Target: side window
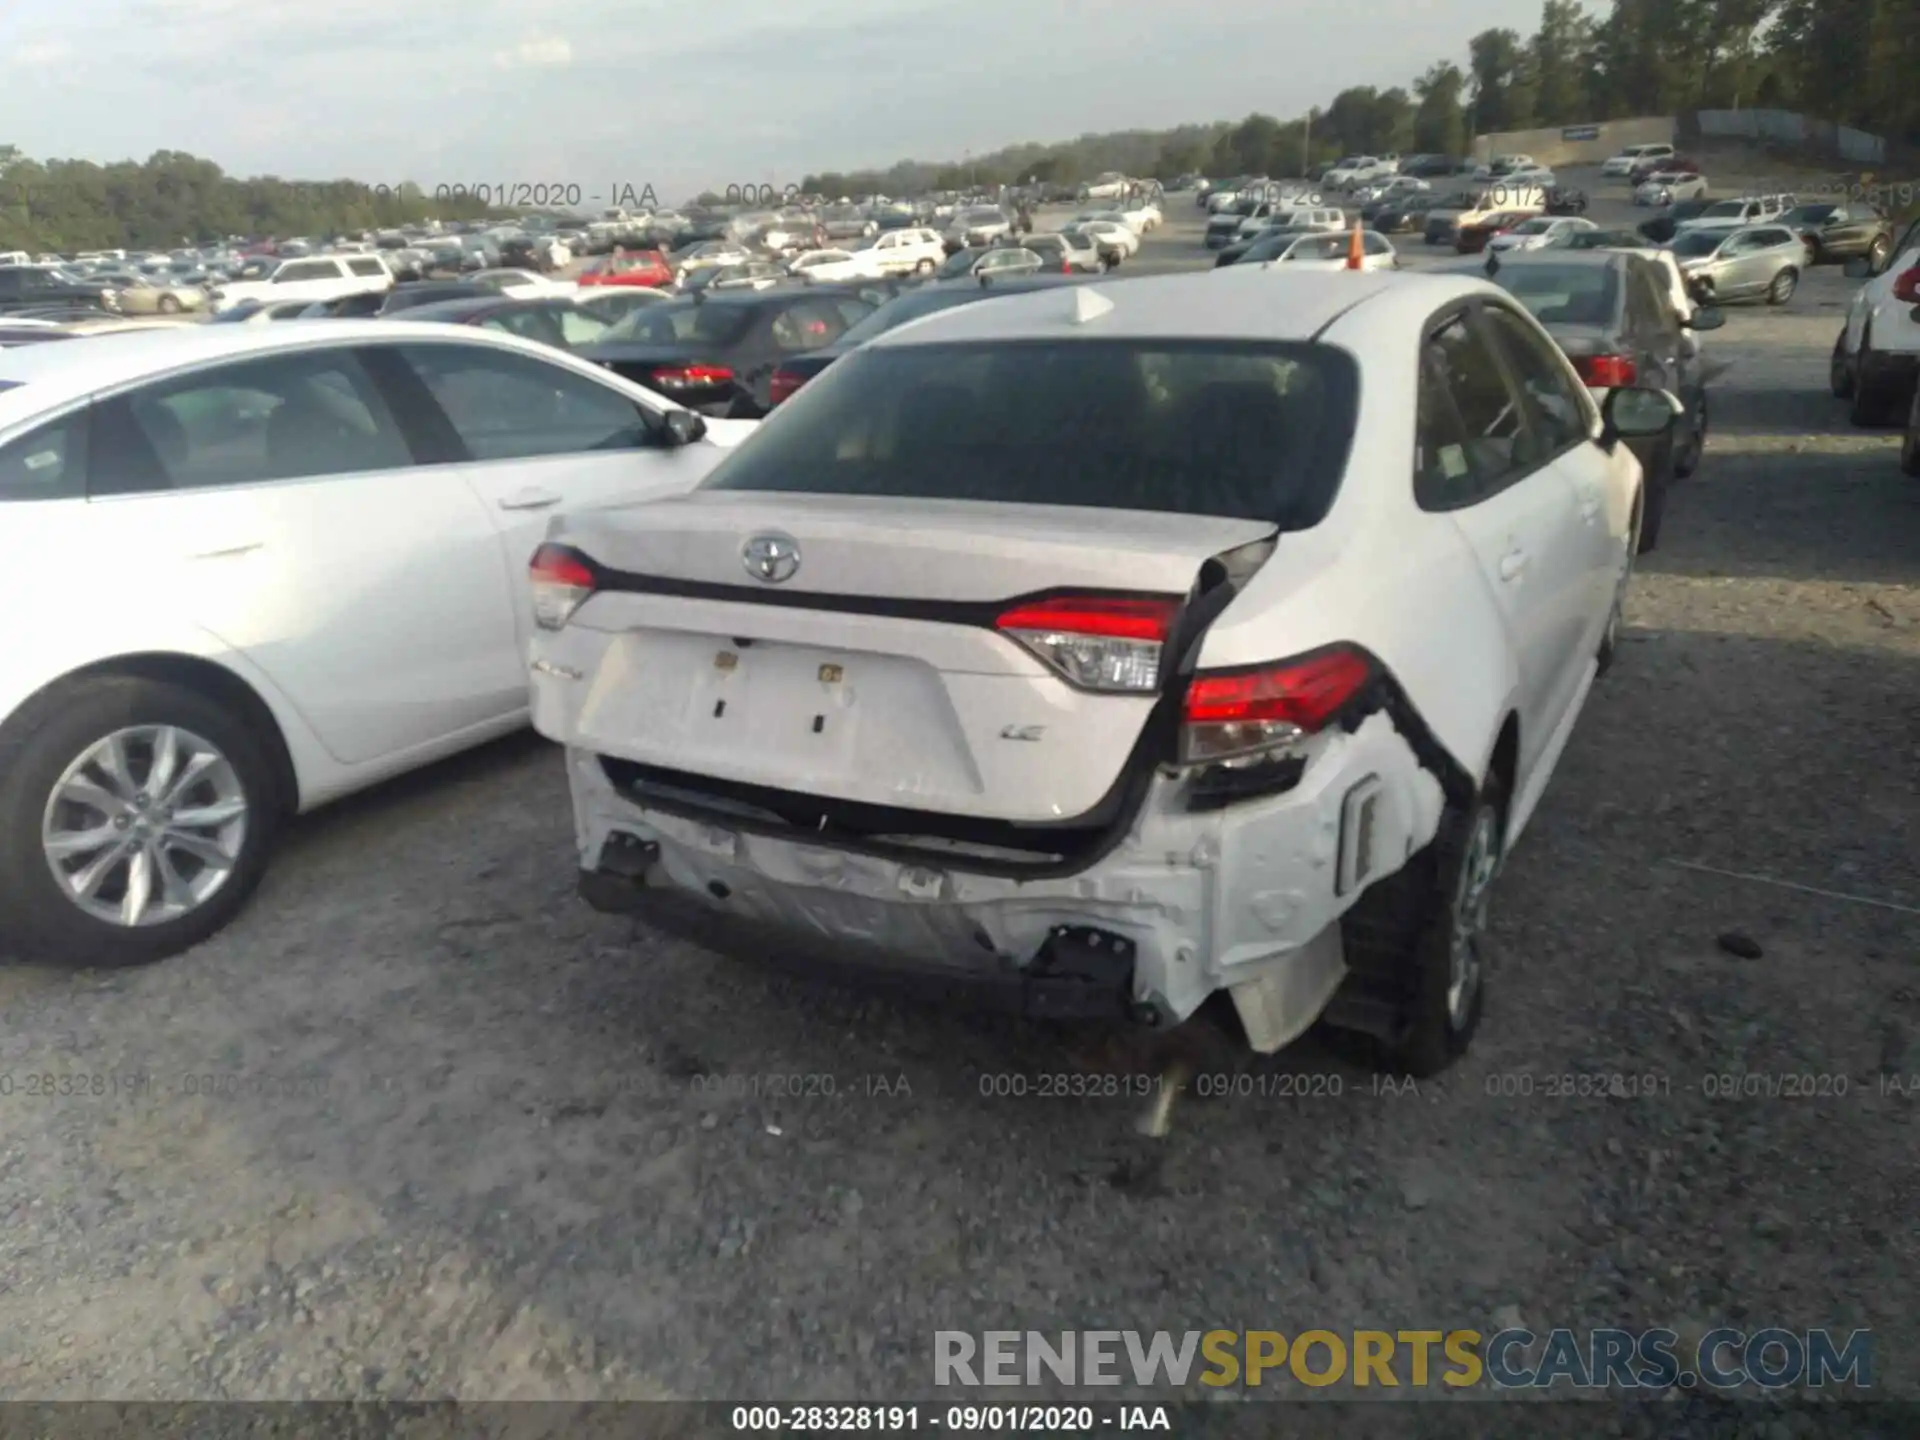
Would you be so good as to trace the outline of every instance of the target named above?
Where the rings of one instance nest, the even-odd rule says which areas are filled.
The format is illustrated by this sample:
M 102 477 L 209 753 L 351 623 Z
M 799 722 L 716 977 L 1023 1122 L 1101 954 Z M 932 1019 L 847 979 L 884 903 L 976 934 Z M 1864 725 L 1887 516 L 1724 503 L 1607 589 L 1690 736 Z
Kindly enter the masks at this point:
M 247 361 L 145 386 L 96 404 L 91 439 L 90 494 L 106 495 L 231 486 L 322 475 L 358 473 L 408 467 L 416 463 L 407 442 L 375 386 L 351 351 L 340 349 Z
M 545 344 L 561 344 L 560 328 L 551 315 L 536 309 L 523 309 L 494 316 L 483 322 L 481 327 L 500 331 Z
M 561 366 L 488 346 L 449 344 L 398 346 L 402 356 L 423 382 L 473 459 L 481 461 L 628 449 L 650 443 L 653 431 L 641 406 L 619 392 Z
M 1437 350 L 1431 343 L 1421 365 L 1418 383 L 1414 467 L 1414 489 L 1416 501 L 1426 511 L 1442 511 L 1463 508 L 1480 497 L 1481 486 L 1468 459 L 1463 424 L 1453 401 Z
M 772 338 L 780 349 L 788 351 L 807 351 L 831 344 L 846 327 L 846 323 L 832 305 L 823 300 L 805 300 L 790 306 L 774 318 L 771 327 Z
M 1523 320 L 1502 306 L 1487 305 L 1483 314 L 1523 391 L 1531 418 L 1541 437 L 1541 460 L 1589 437 L 1590 424 L 1583 388 L 1571 373 L 1554 343 L 1540 338 Z
M 46 500 L 83 498 L 85 494 L 87 439 L 87 409 L 83 407 L 72 414 L 39 427 L 0 447 L 0 502 Z
M 348 268 L 355 276 L 379 278 L 384 272 L 382 262 L 374 258 L 348 260 Z
M 573 308 L 563 308 L 554 313 L 560 329 L 562 343 L 567 346 L 587 344 L 597 340 L 610 324 L 607 320 L 590 312 Z
M 1460 315 L 1431 333 L 1429 352 L 1439 367 L 1463 423 L 1466 457 L 1482 494 L 1489 494 L 1509 484 L 1534 463 L 1534 443 L 1517 396 L 1513 393 L 1487 338 Z

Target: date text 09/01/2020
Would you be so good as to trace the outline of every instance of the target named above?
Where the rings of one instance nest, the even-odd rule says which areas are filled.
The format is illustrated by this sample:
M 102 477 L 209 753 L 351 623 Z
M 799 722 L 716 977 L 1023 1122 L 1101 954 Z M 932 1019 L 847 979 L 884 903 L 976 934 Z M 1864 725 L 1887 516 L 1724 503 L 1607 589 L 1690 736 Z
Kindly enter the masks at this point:
M 577 208 L 593 206 L 631 210 L 655 210 L 663 207 L 657 191 L 650 183 L 608 182 L 587 185 L 569 181 L 484 181 L 440 183 L 430 189 L 409 183 L 362 186 L 365 197 L 376 202 L 429 198 L 437 203 L 470 202 L 496 208 Z M 722 190 L 703 191 L 702 196 L 730 205 L 776 205 L 796 199 L 803 192 L 794 184 L 749 183 L 728 185 Z

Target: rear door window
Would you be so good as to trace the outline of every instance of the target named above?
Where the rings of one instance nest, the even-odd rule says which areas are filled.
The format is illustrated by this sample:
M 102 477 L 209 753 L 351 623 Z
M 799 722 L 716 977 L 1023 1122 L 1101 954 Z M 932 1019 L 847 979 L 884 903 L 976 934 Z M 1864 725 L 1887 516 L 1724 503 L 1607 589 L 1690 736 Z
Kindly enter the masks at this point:
M 705 482 L 715 489 L 826 493 L 1077 506 L 1251 518 L 1300 529 L 1319 522 L 1336 494 L 1351 440 L 1359 377 L 1352 357 L 1332 347 L 1189 342 L 1077 341 L 979 345 L 917 345 L 857 350 L 810 383 L 808 405 L 774 412 L 763 441 L 734 452 Z
M 72 414 L 39 427 L 0 447 L 0 502 L 84 498 L 85 491 L 87 432 L 87 412 L 84 406 Z

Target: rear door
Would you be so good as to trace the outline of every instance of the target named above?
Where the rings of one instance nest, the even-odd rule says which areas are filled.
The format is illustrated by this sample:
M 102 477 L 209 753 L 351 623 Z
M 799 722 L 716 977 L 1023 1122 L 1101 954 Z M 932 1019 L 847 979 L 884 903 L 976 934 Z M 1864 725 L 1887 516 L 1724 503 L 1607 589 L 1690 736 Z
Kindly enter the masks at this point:
M 1529 404 L 1500 353 L 1492 327 L 1468 308 L 1431 329 L 1425 348 L 1420 415 L 1430 434 L 1423 442 L 1423 508 L 1449 512 L 1477 557 L 1490 592 L 1503 614 L 1516 661 L 1521 700 L 1519 788 L 1523 789 L 1563 711 L 1589 592 L 1591 557 L 1583 536 L 1582 503 L 1568 473 L 1557 465 L 1556 434 L 1542 430 L 1538 405 Z
M 493 524 L 460 475 L 418 463 L 404 432 L 351 348 L 331 347 L 214 366 L 103 398 L 94 405 L 89 443 L 89 500 L 111 545 L 91 561 L 109 571 L 140 575 L 181 604 L 199 625 L 249 657 L 288 696 L 334 759 L 347 764 L 374 762 L 512 715 L 526 706 L 526 675 L 516 652 L 513 595 L 500 566 Z
M 432 341 L 366 347 L 367 366 L 439 472 L 457 476 L 477 497 L 498 536 L 498 561 L 512 591 L 515 622 L 522 644 L 531 636 L 531 622 L 525 596 L 528 560 L 541 541 L 551 515 L 643 500 L 687 489 L 703 475 L 718 453 L 706 444 L 669 449 L 659 439 L 655 410 L 623 391 L 573 369 L 495 345 Z

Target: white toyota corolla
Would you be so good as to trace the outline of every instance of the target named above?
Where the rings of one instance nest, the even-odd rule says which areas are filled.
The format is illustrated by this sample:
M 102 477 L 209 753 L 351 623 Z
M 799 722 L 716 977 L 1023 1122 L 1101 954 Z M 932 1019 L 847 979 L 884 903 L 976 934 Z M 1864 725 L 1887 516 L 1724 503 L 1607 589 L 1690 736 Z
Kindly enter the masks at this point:
M 1634 548 L 1642 473 L 1622 437 L 1669 427 L 1680 406 L 1662 391 L 1615 389 L 1601 409 L 1545 331 L 1504 292 L 1472 277 L 1259 272 L 1098 283 L 956 308 L 882 336 L 834 364 L 685 496 L 605 514 L 556 517 L 533 565 L 535 726 L 567 747 L 583 892 L 597 906 L 675 921 L 702 911 L 732 916 L 755 952 L 993 991 L 1032 1014 L 1113 1014 L 1170 1026 L 1226 990 L 1256 1051 L 1276 1051 L 1319 1017 L 1375 1035 L 1390 1068 L 1430 1074 L 1463 1050 L 1479 1018 L 1489 888 L 1535 809 L 1597 673 L 1613 651 Z
M 710 421 L 550 347 L 476 328 L 369 321 L 296 321 L 274 326 L 209 326 L 97 337 L 0 351 L 0 611 L 10 618 L 0 657 L 0 950 L 102 966 L 160 958 L 210 935 L 239 909 L 262 875 L 282 819 L 526 723 L 527 566 L 551 510 L 617 504 L 691 486 L 753 422 Z

